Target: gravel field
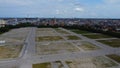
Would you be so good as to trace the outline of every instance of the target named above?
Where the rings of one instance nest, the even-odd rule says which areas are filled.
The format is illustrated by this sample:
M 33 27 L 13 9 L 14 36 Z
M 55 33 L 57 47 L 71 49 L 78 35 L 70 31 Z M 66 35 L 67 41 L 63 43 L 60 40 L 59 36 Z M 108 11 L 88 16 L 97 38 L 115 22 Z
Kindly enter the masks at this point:
M 53 43 L 47 42 L 49 43 L 46 42 L 44 43 L 37 43 L 36 50 L 37 48 L 37 54 L 41 55 L 48 54 L 53 54 L 64 53 L 68 53 L 75 52 L 79 51 L 76 47 L 69 43 L 66 42 L 62 43 L 64 42 L 58 43 Z
M 26 38 L 30 29 L 28 28 L 18 28 L 20 29 L 16 29 L 10 30 L 10 31 L 5 33 L 1 35 L 0 34 L 0 39 L 1 41 L 5 41 L 5 43 L 1 43 L 0 46 L 0 59 L 14 58 L 16 58 L 20 55 L 19 54 L 21 51 L 24 44 L 24 41 Z
M 114 68 L 118 66 L 115 62 L 105 57 L 99 56 L 100 57 L 88 58 L 78 59 L 67 61 L 66 62 L 70 68 Z

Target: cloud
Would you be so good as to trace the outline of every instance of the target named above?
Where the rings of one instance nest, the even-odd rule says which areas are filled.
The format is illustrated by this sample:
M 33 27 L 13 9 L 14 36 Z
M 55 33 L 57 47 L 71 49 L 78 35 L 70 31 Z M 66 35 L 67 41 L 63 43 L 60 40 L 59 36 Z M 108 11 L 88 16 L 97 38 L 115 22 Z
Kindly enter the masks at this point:
M 94 1 L 88 0 L 0 0 L 0 16 L 13 16 L 11 15 L 18 16 L 25 16 L 25 14 L 30 14 L 30 16 L 37 16 L 37 17 L 41 16 L 45 17 L 44 16 L 48 17 L 53 16 L 60 17 L 58 16 L 65 17 L 120 17 L 119 15 L 118 15 L 120 11 L 119 7 L 120 9 L 120 0 L 93 0 Z
M 56 14 L 60 14 L 60 10 L 56 10 Z
M 88 16 L 98 17 L 103 18 L 119 18 L 120 16 L 118 16 L 118 15 L 120 11 L 120 9 L 117 8 L 120 8 L 120 3 L 119 5 L 120 1 L 120 0 L 103 0 L 103 2 L 99 4 L 91 6 L 92 5 L 87 6 L 87 11 L 86 9 L 87 13 L 85 14 L 88 14 Z M 90 14 L 91 15 L 89 15 L 89 14 Z
M 83 8 L 77 7 L 73 10 L 77 11 L 82 12 L 85 10 Z

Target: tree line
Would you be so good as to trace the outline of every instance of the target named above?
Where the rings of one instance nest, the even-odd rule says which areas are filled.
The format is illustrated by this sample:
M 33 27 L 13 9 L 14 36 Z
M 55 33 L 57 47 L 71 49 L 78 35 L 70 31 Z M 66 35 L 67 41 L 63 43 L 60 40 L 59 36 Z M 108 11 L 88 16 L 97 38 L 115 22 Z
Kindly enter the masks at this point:
M 5 27 L 1 27 L 0 30 L 0 34 L 7 32 L 12 29 L 25 27 L 35 27 L 35 25 L 30 23 L 19 23 L 21 24 L 13 25 L 5 25 Z
M 12 29 L 24 27 L 32 27 L 45 28 L 56 28 L 60 27 L 68 29 L 77 29 L 91 32 L 96 33 L 100 33 L 105 34 L 111 36 L 120 38 L 120 33 L 110 31 L 106 31 L 95 29 L 92 27 L 84 25 L 68 25 L 70 26 L 65 25 L 63 26 L 55 24 L 57 25 L 36 25 L 29 23 L 19 23 L 21 24 L 13 25 L 6 25 L 5 27 L 1 27 L 0 30 L 0 34 L 5 33 L 3 32 L 7 32 Z

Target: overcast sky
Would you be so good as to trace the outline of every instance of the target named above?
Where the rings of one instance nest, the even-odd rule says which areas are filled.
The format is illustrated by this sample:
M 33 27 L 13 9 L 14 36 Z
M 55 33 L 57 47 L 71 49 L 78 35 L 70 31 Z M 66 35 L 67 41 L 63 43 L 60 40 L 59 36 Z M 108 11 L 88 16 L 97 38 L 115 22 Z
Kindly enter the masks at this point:
M 47 17 L 45 18 L 52 17 L 69 18 L 77 17 L 80 18 L 97 18 L 95 17 L 100 18 L 120 18 L 120 0 L 0 0 L 0 17 L 28 17 L 26 16 L 33 17 Z

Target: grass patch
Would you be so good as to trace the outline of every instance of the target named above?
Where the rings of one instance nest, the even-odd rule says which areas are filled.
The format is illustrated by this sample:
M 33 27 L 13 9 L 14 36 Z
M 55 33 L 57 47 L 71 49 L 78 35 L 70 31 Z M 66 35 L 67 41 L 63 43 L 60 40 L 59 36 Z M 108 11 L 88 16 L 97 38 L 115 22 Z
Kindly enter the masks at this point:
M 103 66 L 100 68 L 102 68 L 106 67 L 104 68 L 109 67 L 118 66 L 116 63 L 109 59 L 104 57 L 97 57 L 93 59 L 94 64 L 98 66 L 101 65 L 99 66 Z
M 106 56 L 118 62 L 119 64 L 120 62 L 120 56 L 115 54 L 110 54 L 112 55 L 108 55 Z
M 50 63 L 42 63 L 40 64 L 34 64 L 33 63 L 32 68 L 51 68 L 51 67 Z
M 64 34 L 69 34 L 69 33 L 61 29 L 57 28 L 54 29 L 59 33 Z
M 66 61 L 67 65 L 68 64 L 72 63 L 72 61 Z
M 87 42 L 83 42 L 82 45 L 78 46 L 84 49 L 85 50 L 96 50 L 101 48 L 91 43 Z
M 0 46 L 0 59 L 13 58 L 17 58 L 23 46 L 21 45 L 11 45 L 13 44 L 10 45 Z
M 112 37 L 107 35 L 99 34 L 92 34 L 88 35 L 82 35 L 92 39 L 96 39 L 107 38 L 114 38 Z
M 98 42 L 100 42 L 104 44 L 108 45 L 112 47 L 120 47 L 120 39 L 113 39 L 111 40 L 98 40 Z
M 38 37 L 37 36 L 36 41 L 40 42 L 41 41 L 54 41 L 63 40 L 63 38 L 59 36 L 46 36 L 42 37 Z
M 65 37 L 69 40 L 80 40 L 80 38 L 76 36 L 67 36 Z
M 79 34 L 87 34 L 92 32 L 90 32 L 77 29 L 71 29 L 71 31 L 76 33 Z

